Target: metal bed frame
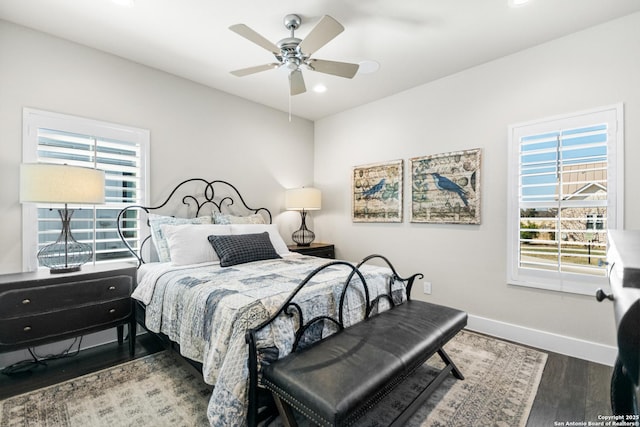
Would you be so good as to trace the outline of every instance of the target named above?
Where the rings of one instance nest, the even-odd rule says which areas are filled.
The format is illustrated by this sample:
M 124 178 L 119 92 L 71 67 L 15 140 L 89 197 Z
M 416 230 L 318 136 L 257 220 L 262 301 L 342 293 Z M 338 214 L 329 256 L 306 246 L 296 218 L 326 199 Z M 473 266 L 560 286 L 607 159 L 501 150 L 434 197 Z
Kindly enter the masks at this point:
M 239 207 L 243 215 L 249 213 L 262 214 L 268 223 L 272 224 L 272 216 L 270 211 L 265 207 L 255 208 L 248 206 L 243 197 L 235 186 L 225 180 L 208 180 L 201 178 L 190 178 L 179 183 L 171 192 L 161 204 L 154 206 L 132 205 L 123 208 L 119 213 L 117 219 L 117 232 L 126 247 L 136 259 L 139 267 L 146 262 L 144 252 L 147 245 L 151 238 L 150 234 L 140 241 L 139 248 L 135 248 L 130 244 L 131 236 L 125 236 L 130 230 L 125 226 L 127 221 L 144 220 L 148 228 L 149 224 L 148 214 L 166 209 L 166 214 L 174 216 L 176 211 L 181 205 L 171 206 L 170 202 L 180 197 L 185 213 L 184 217 L 194 218 L 203 212 L 204 207 L 210 207 L 219 213 L 240 214 L 233 209 Z

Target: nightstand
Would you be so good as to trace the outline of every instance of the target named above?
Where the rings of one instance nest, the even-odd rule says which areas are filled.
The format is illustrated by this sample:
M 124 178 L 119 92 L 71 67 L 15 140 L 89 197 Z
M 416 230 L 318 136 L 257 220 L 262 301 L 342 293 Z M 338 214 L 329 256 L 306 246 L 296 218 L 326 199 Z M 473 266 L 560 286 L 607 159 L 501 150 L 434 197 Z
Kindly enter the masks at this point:
M 335 259 L 335 249 L 333 244 L 321 243 L 311 243 L 310 246 L 288 245 L 288 249 L 293 252 L 296 252 L 305 255 L 320 257 L 324 258 Z
M 123 326 L 128 324 L 130 356 L 134 355 L 136 322 L 133 313 L 133 305 L 131 294 L 136 285 L 136 267 L 131 264 L 102 264 L 96 266 L 86 265 L 78 272 L 63 274 L 50 274 L 48 270 L 4 275 L 0 276 L 0 352 L 20 349 L 62 340 L 110 328 L 117 328 L 118 343 L 123 343 Z

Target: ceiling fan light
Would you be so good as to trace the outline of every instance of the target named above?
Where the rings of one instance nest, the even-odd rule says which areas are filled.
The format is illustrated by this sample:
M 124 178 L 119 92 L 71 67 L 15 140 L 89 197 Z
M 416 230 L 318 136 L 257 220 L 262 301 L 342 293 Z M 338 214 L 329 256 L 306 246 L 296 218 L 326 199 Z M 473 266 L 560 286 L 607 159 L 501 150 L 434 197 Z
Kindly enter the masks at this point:
M 299 67 L 301 62 L 299 58 L 295 57 L 288 57 L 283 61 L 285 61 L 283 65 L 288 69 L 291 71 L 296 71 Z

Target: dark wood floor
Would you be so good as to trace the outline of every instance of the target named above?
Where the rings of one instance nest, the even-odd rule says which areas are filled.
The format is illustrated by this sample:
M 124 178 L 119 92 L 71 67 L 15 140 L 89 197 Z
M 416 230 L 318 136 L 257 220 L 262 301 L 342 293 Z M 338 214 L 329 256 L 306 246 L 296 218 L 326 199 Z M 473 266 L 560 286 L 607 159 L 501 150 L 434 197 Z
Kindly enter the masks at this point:
M 583 422 L 598 421 L 598 415 L 612 415 L 609 395 L 612 367 L 598 364 L 547 351 L 548 357 L 539 388 L 527 423 L 527 427 L 553 426 L 556 421 L 569 425 L 567 421 Z
M 598 421 L 598 415 L 610 415 L 609 385 L 612 368 L 594 363 L 554 353 L 548 353 L 548 358 L 537 394 L 527 423 L 528 427 L 554 426 L 554 422 L 579 421 Z M 115 365 L 130 360 L 127 344 L 118 346 L 114 343 L 82 351 L 80 355 L 70 358 L 51 361 L 46 366 L 26 375 L 10 376 L 0 375 L 0 399 L 30 391 Z M 163 344 L 153 336 L 145 334 L 138 337 L 136 347 L 136 358 L 157 352 L 164 348 Z
M 61 382 L 93 372 L 108 368 L 130 360 L 128 342 L 119 346 L 116 342 L 84 350 L 76 356 L 47 361 L 45 366 L 38 366 L 32 371 L 9 376 L 0 373 L 0 399 L 20 394 Z M 135 359 L 163 350 L 164 346 L 161 341 L 151 334 L 141 334 L 136 339 Z

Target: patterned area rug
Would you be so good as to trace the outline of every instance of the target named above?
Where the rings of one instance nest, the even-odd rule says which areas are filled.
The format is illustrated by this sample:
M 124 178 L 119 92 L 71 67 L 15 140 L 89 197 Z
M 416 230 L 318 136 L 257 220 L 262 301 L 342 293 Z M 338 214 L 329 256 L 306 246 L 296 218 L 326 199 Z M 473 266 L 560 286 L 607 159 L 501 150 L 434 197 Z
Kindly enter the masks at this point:
M 0 401 L 0 426 L 106 426 L 207 426 L 206 411 L 211 391 L 185 362 L 168 352 L 163 352 L 36 391 Z M 473 333 L 463 331 L 444 347 L 465 376 L 464 382 L 448 377 L 409 422 L 407 426 L 525 426 L 546 360 L 546 354 L 520 346 Z M 430 361 L 377 406 L 376 410 L 360 421 L 359 426 L 386 426 L 435 373 L 428 365 L 442 366 L 437 356 Z
M 161 426 L 208 426 L 206 414 L 208 401 L 211 394 L 211 387 L 203 382 L 190 366 L 169 351 L 164 351 L 149 356 L 28 393 L 0 401 L 0 426 L 67 427 L 76 426 L 80 427 Z
M 474 333 L 462 331 L 444 347 L 450 357 L 466 378 L 462 382 L 451 375 L 436 389 L 426 402 L 414 415 L 406 425 L 410 427 L 443 426 L 525 426 L 537 391 L 547 358 L 546 353 Z M 425 364 L 381 402 L 375 410 L 359 421 L 358 426 L 376 427 L 389 425 L 397 415 L 425 386 L 437 373 L 430 365 L 439 368 L 444 366 L 437 354 Z

